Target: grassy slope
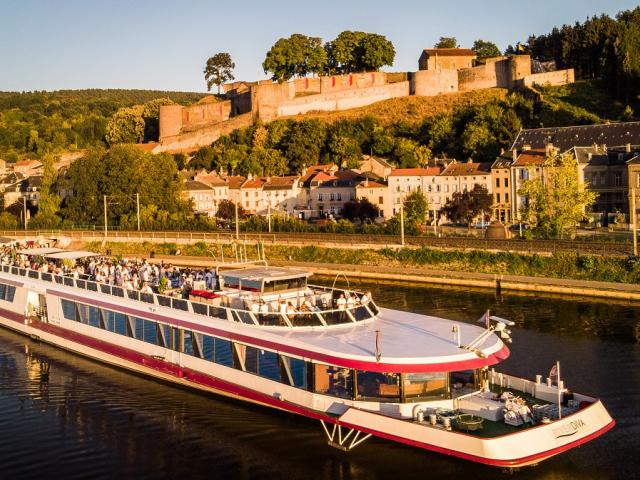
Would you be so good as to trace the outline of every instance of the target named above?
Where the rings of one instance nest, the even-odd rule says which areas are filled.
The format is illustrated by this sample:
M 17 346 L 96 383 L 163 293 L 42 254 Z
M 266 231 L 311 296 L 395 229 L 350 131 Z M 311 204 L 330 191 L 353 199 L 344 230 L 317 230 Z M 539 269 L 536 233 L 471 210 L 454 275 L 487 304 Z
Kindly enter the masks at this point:
M 543 94 L 543 102 L 540 113 L 540 120 L 541 126 L 549 127 L 554 126 L 563 126 L 575 124 L 585 124 L 604 123 L 608 121 L 620 121 L 625 105 L 613 99 L 597 81 L 580 81 L 573 84 L 563 86 L 551 87 L 538 86 L 535 88 Z

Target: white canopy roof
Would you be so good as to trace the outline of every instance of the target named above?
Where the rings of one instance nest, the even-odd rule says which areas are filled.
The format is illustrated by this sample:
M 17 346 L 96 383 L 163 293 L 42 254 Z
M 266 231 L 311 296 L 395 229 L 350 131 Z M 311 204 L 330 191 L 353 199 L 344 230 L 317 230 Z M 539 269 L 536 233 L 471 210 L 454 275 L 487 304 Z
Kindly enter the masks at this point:
M 58 248 L 43 247 L 41 248 L 30 248 L 18 250 L 17 249 L 17 253 L 25 255 L 48 256 L 53 253 L 61 252 L 62 250 Z
M 54 259 L 69 259 L 76 260 L 81 258 L 101 256 L 101 254 L 89 251 L 58 251 L 57 253 L 53 253 L 45 255 L 47 258 Z

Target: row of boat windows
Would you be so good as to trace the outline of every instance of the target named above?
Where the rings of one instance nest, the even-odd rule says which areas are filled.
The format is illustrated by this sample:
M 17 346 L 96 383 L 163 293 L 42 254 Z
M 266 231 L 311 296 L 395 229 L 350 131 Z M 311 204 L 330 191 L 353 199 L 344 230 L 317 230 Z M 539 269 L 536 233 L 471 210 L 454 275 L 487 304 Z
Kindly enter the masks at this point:
M 16 287 L 12 285 L 8 285 L 0 283 L 0 300 L 4 300 L 9 302 L 13 302 L 14 300 L 15 295 Z
M 443 372 L 413 373 L 409 374 L 369 372 L 310 362 L 232 341 L 136 317 L 67 300 L 60 299 L 64 318 L 173 350 L 222 365 L 258 375 L 262 377 L 316 393 L 348 399 L 382 402 L 410 402 L 446 398 L 448 390 L 448 374 Z

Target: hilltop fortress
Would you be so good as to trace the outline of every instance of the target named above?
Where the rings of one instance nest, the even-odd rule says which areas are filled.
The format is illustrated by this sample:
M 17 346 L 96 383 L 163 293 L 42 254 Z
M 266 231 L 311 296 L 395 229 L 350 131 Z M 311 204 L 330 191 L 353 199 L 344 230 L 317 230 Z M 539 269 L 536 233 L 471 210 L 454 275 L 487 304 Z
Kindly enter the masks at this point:
M 279 118 L 287 117 L 314 111 L 337 111 L 360 107 L 392 98 L 410 96 L 433 96 L 446 93 L 462 92 L 497 87 L 511 89 L 529 87 L 535 83 L 540 84 L 562 85 L 574 82 L 574 69 L 537 73 L 532 73 L 532 61 L 529 55 L 518 55 L 477 60 L 474 51 L 466 49 L 425 49 L 419 59 L 419 71 L 413 72 L 388 74 L 384 72 L 370 72 L 296 79 L 283 83 L 275 83 L 269 80 L 256 82 L 235 82 L 224 85 L 226 100 L 218 102 L 207 102 L 185 107 L 178 105 L 160 106 L 160 127 L 159 144 L 153 148 L 154 152 L 168 152 L 191 151 L 210 143 L 236 129 L 249 126 L 256 118 L 266 122 Z

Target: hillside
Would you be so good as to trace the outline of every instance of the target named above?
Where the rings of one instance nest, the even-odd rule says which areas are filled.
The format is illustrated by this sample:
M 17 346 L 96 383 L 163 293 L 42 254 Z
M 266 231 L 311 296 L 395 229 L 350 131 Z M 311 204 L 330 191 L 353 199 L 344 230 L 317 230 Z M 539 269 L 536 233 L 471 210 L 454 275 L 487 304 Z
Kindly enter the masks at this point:
M 431 97 L 421 97 L 413 96 L 390 99 L 363 107 L 343 111 L 323 112 L 313 112 L 302 115 L 298 115 L 290 118 L 297 120 L 318 119 L 328 123 L 332 123 L 341 120 L 352 120 L 369 116 L 376 118 L 380 124 L 385 125 L 400 123 L 415 125 L 422 123 L 425 118 L 443 113 L 449 113 L 469 107 L 473 107 L 505 99 L 508 93 L 508 89 L 494 88 L 495 89 L 478 90 L 469 92 L 445 94 Z
M 157 98 L 169 98 L 177 103 L 188 104 L 196 102 L 206 95 L 202 93 L 146 90 L 102 89 L 89 89 L 85 90 L 64 90 L 49 92 L 0 92 L 0 158 L 11 161 L 24 156 L 37 157 L 48 151 L 55 152 L 104 144 L 105 127 L 108 121 L 118 108 L 141 104 Z

